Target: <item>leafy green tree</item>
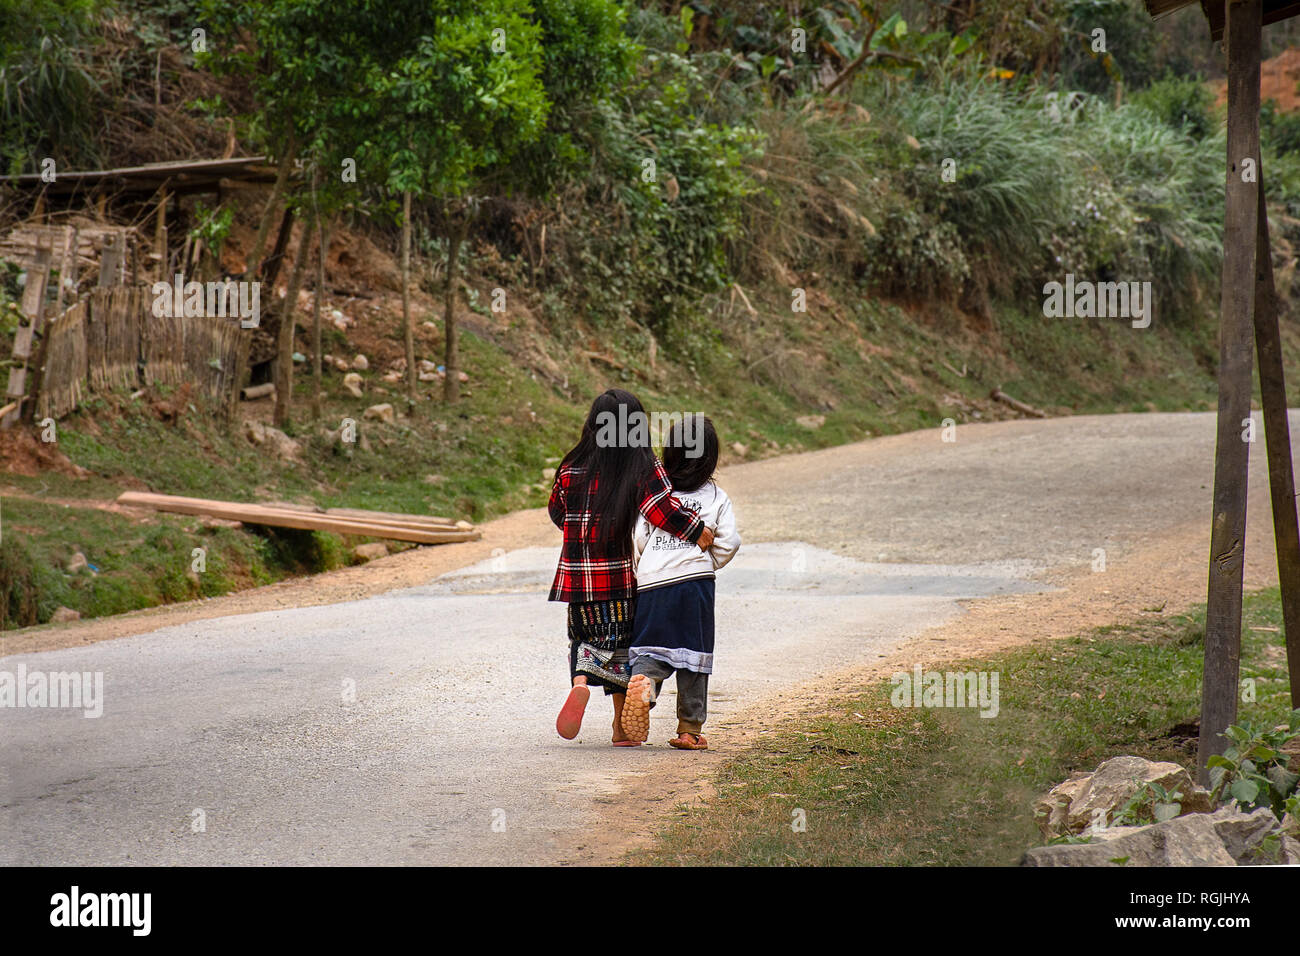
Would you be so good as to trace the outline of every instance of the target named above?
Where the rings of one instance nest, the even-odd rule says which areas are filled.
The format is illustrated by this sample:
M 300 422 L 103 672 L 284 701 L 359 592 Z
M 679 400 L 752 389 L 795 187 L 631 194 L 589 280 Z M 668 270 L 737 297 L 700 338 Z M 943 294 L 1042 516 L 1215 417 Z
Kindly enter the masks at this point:
M 348 22 L 358 42 L 351 50 L 358 79 L 357 116 L 364 136 L 357 148 L 359 166 L 403 197 L 403 307 L 409 397 L 414 400 L 417 380 L 409 300 L 411 201 L 432 201 L 441 205 L 450 231 L 444 326 L 445 400 L 456 401 L 459 394 L 457 335 L 454 307 L 458 253 L 473 214 L 475 177 L 487 168 L 508 162 L 515 150 L 541 134 L 549 106 L 541 80 L 541 30 L 528 18 L 532 11 L 526 0 L 388 0 L 356 6 Z

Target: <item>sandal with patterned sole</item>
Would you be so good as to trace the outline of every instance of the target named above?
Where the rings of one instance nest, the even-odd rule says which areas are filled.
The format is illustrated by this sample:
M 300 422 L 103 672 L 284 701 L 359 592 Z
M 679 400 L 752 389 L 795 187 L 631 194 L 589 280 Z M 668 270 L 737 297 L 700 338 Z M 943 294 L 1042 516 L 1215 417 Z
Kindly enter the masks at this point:
M 630 680 L 621 716 L 621 725 L 624 733 L 629 740 L 639 743 L 648 740 L 649 732 L 649 717 L 650 707 L 654 700 L 654 686 L 650 678 L 642 674 L 632 676 Z
M 566 739 L 574 739 L 580 731 L 583 718 L 590 694 L 589 688 L 585 685 L 575 685 L 571 689 L 567 698 L 557 718 L 556 729 L 560 736 Z

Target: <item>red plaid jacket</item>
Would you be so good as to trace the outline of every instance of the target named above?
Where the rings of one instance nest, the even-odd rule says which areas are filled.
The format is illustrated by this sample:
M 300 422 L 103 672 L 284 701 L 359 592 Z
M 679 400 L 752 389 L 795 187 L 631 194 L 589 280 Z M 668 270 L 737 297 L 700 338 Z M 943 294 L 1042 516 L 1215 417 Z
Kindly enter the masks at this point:
M 631 536 L 620 542 L 603 542 L 594 539 L 589 501 L 598 486 L 598 477 L 593 477 L 584 494 L 581 470 L 564 465 L 557 473 L 548 506 L 551 519 L 564 533 L 561 557 L 548 599 L 553 601 L 584 602 L 630 597 L 635 594 L 636 584 L 633 568 Z M 672 493 L 672 487 L 661 463 L 656 458 L 654 471 L 641 486 L 638 509 L 651 524 L 695 544 L 704 527 L 699 517 L 682 506 Z

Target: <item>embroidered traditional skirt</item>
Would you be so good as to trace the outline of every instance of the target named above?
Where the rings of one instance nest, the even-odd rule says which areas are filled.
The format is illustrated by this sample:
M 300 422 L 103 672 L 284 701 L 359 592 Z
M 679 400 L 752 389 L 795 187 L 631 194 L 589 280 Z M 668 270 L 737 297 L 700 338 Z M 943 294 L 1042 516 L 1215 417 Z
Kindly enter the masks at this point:
M 590 686 L 603 686 L 607 695 L 626 691 L 630 675 L 628 652 L 632 639 L 632 631 L 636 602 L 630 598 L 577 603 L 568 604 L 568 636 L 570 643 L 570 677 L 585 676 Z

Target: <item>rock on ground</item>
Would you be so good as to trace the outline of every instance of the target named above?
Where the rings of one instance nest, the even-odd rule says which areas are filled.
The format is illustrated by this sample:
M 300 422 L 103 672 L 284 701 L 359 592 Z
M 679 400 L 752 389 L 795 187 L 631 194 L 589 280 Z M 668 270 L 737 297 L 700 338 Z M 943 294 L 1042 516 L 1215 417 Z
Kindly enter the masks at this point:
M 381 542 L 375 542 L 357 545 L 353 549 L 353 556 L 360 561 L 368 561 L 388 556 L 388 550 L 387 545 Z
M 1249 815 L 1230 805 L 1212 813 L 1192 813 L 1150 826 L 1113 828 L 1097 831 L 1090 843 L 1048 846 L 1029 849 L 1022 858 L 1021 865 L 1056 867 L 1079 866 L 1244 866 L 1277 863 L 1300 865 L 1300 843 L 1282 833 L 1280 824 L 1269 808 L 1259 808 Z
M 1094 773 L 1073 776 L 1036 801 L 1035 812 L 1044 839 L 1080 833 L 1100 822 L 1108 826 L 1123 806 L 1148 783 L 1159 785 L 1167 791 L 1179 793 L 1180 814 L 1209 812 L 1212 808 L 1209 792 L 1196 786 L 1185 768 L 1174 762 L 1152 762 L 1136 756 L 1119 756 L 1103 762 Z
M 260 422 L 252 420 L 245 420 L 243 424 L 246 437 L 255 445 L 267 447 L 278 457 L 285 459 L 296 458 L 300 450 L 298 443 L 278 429 Z

